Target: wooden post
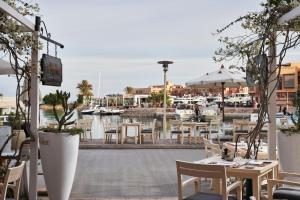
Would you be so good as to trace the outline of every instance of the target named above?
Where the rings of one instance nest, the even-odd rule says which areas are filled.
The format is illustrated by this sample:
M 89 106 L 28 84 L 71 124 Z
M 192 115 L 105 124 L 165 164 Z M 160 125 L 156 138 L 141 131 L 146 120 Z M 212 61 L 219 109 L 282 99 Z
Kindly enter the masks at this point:
M 31 63 L 31 86 L 30 91 L 31 111 L 30 130 L 33 135 L 34 139 L 35 140 L 30 143 L 30 167 L 29 188 L 29 199 L 32 200 L 36 200 L 37 198 L 37 172 L 38 150 L 38 124 L 39 102 L 39 79 L 38 74 L 39 76 L 38 57 L 38 50 L 37 46 L 36 46 L 32 48 Z M 38 40 L 39 36 L 37 35 L 39 35 L 38 31 L 36 31 L 32 33 L 36 40 Z
M 269 99 L 268 106 L 269 121 L 270 121 L 268 133 L 268 147 L 269 159 L 274 160 L 276 160 L 276 147 L 277 141 L 276 143 L 277 138 L 276 129 L 276 89 L 274 90 L 276 86 L 276 74 L 277 76 L 276 69 L 276 39 L 275 32 L 272 36 L 272 40 L 270 41 L 269 58 L 269 73 L 271 73 L 269 80 L 273 80 L 273 81 L 269 83 L 268 90 L 268 92 L 269 96 L 272 91 L 274 91 L 273 92 Z

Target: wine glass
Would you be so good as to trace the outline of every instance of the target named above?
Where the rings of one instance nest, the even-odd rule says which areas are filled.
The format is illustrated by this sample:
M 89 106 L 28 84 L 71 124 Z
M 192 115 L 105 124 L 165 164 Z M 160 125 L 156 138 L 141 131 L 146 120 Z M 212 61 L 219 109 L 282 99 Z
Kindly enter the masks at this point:
M 241 138 L 240 141 L 241 146 L 244 147 L 245 145 L 245 143 L 244 138 Z

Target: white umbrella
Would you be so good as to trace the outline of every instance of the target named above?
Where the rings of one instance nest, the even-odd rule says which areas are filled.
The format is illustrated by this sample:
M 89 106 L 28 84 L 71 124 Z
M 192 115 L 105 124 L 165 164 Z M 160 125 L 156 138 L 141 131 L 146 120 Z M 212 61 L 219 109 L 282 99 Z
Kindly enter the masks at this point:
M 223 110 L 222 114 L 223 120 L 224 122 L 224 87 L 229 87 L 244 86 L 246 85 L 246 81 L 240 76 L 236 74 L 231 73 L 225 69 L 223 64 L 219 70 L 208 73 L 196 79 L 187 82 L 186 85 L 189 86 L 214 87 L 219 86 L 223 87 L 222 88 L 222 100 Z
M 12 69 L 14 68 L 12 68 L 10 63 L 1 59 L 0 60 L 0 75 L 6 75 L 15 74 L 14 70 Z

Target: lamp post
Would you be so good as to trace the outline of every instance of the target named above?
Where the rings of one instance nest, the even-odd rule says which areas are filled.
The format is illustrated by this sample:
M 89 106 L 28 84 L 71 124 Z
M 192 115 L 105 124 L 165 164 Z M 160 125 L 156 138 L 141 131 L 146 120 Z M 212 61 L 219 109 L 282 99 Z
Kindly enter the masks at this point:
M 164 102 L 163 117 L 163 135 L 166 136 L 166 106 L 167 108 L 166 101 L 167 94 L 166 87 L 166 73 L 168 70 L 168 66 L 169 64 L 173 64 L 173 62 L 171 61 L 159 61 L 158 64 L 162 64 L 163 69 L 164 73 Z
M 286 92 L 286 107 L 288 111 L 289 102 L 288 91 L 288 90 Z

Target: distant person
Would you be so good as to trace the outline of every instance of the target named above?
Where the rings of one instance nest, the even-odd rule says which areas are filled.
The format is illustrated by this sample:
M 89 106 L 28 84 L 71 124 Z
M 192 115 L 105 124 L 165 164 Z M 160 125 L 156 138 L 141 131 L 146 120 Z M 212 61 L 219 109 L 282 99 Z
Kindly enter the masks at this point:
M 287 108 L 285 106 L 282 110 L 283 115 L 285 115 L 290 114 L 287 112 Z
M 279 108 L 279 112 L 282 112 L 282 107 L 280 106 Z
M 196 103 L 195 106 L 195 111 L 194 109 L 196 117 L 200 116 L 199 115 L 199 107 Z

